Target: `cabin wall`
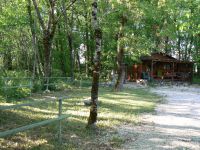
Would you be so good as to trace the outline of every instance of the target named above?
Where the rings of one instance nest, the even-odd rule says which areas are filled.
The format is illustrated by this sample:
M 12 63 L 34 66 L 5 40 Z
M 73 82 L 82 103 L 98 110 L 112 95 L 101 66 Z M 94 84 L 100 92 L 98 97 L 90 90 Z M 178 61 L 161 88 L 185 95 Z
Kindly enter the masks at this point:
M 153 74 L 151 75 L 152 62 L 150 61 L 145 61 L 141 64 L 135 64 L 129 67 L 128 68 L 127 79 L 130 81 L 135 81 L 138 79 L 142 79 L 144 73 L 148 74 L 151 78 L 156 79 L 170 79 L 175 80 L 188 81 L 192 79 L 193 64 L 191 63 L 176 63 L 175 61 L 173 65 L 173 62 L 153 62 Z

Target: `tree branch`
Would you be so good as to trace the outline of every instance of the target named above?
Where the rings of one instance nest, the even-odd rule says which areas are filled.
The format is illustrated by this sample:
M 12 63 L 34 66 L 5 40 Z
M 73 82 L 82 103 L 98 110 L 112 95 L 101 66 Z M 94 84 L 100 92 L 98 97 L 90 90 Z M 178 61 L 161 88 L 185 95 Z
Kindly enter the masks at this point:
M 50 30 L 52 26 L 50 25 L 54 24 L 55 20 L 55 14 L 54 13 L 56 0 L 49 0 L 50 6 L 50 10 L 49 14 L 48 25 L 47 30 L 49 31 Z
M 36 2 L 36 0 L 32 0 L 34 6 L 39 20 L 41 26 L 44 32 L 45 28 L 45 26 L 44 21 L 41 16 L 41 14 L 39 10 L 38 6 Z
M 72 0 L 72 2 L 63 10 L 62 11 L 62 12 L 66 12 L 77 0 Z M 58 22 L 61 17 L 61 15 L 59 15 L 56 21 L 56 24 Z

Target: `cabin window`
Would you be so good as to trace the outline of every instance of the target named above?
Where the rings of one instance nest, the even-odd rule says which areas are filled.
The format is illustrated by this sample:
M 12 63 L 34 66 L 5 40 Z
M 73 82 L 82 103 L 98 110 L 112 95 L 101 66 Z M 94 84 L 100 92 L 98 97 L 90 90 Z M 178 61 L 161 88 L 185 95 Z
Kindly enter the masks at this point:
M 165 64 L 164 67 L 165 70 L 170 70 L 171 67 L 170 64 Z

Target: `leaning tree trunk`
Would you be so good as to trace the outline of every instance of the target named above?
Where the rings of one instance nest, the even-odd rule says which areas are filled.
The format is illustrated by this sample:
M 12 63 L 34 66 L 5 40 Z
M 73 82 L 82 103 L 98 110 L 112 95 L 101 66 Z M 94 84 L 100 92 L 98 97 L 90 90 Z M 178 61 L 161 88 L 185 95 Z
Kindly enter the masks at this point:
M 95 52 L 94 64 L 93 73 L 92 87 L 91 92 L 91 100 L 92 104 L 90 110 L 90 114 L 88 119 L 88 123 L 87 127 L 95 127 L 97 120 L 97 112 L 98 94 L 99 81 L 100 71 L 100 64 L 101 46 L 102 36 L 102 32 L 98 24 L 97 17 L 97 13 L 98 9 L 97 0 L 94 0 L 93 4 L 92 5 L 93 9 L 92 14 L 92 23 L 95 33 L 95 45 L 96 43 Z
M 117 70 L 118 76 L 115 86 L 115 91 L 119 91 L 122 90 L 123 86 L 123 84 L 125 77 L 125 65 L 123 61 L 124 61 L 124 44 L 122 40 L 123 40 L 124 35 L 123 35 L 125 23 L 126 23 L 126 18 L 123 14 L 120 19 L 121 19 L 120 22 L 120 29 L 118 34 L 118 38 L 117 53 Z

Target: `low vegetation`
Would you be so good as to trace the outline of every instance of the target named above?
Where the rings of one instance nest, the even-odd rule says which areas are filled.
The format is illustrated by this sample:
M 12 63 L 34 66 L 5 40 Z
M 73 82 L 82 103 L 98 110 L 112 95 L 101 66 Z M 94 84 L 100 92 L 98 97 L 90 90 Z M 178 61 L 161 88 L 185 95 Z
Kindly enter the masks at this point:
M 193 78 L 193 79 L 192 83 L 195 84 L 200 84 L 200 77 L 198 75 L 194 75 Z
M 117 126 L 124 124 L 137 124 L 139 120 L 138 116 L 145 112 L 152 112 L 157 102 L 159 102 L 159 97 L 147 91 L 148 90 L 126 89 L 121 92 L 112 92 L 110 88 L 100 88 L 99 96 L 99 105 L 98 124 L 97 122 L 98 129 L 94 131 L 90 129 L 86 129 L 87 120 L 89 112 L 89 107 L 84 106 L 83 101 L 84 99 L 88 99 L 90 95 L 90 88 L 76 88 L 76 89 L 57 92 L 41 95 L 36 94 L 31 97 L 32 100 L 21 100 L 16 103 L 27 103 L 27 101 L 31 101 L 39 99 L 45 99 L 45 102 L 39 104 L 33 107 L 24 107 L 20 109 L 0 111 L 0 131 L 3 131 L 43 120 L 56 117 L 58 113 L 58 103 L 54 101 L 47 101 L 60 96 L 69 96 L 69 98 L 63 101 L 63 114 L 70 114 L 70 117 L 62 121 L 62 144 L 61 148 L 66 149 L 89 149 L 95 146 L 98 149 L 111 149 L 114 147 L 120 147 L 125 141 L 124 137 L 119 137 L 117 131 Z M 0 145 L 2 149 L 51 149 L 57 149 L 61 146 L 58 144 L 57 123 L 20 133 L 14 136 L 0 139 Z M 10 105 L 10 103 L 4 103 L 6 102 L 0 104 L 1 105 Z

